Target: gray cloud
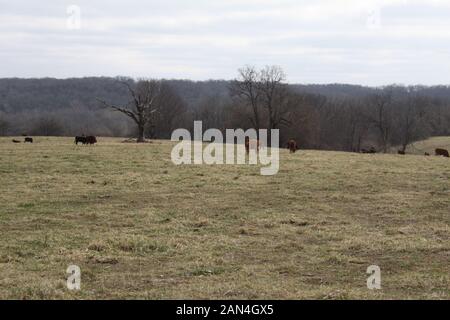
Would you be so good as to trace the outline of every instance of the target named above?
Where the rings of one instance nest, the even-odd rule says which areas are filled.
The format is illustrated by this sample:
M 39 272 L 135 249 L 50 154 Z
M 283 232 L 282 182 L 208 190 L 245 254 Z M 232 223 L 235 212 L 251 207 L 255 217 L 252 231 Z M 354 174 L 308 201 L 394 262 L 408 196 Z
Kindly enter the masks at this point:
M 198 0 L 194 3 L 182 0 L 124 1 L 54 1 L 45 4 L 19 0 L 13 1 L 0 0 L 0 62 L 0 77 L 51 77 L 107 76 L 126 75 L 138 77 L 189 78 L 193 79 L 234 78 L 237 68 L 246 64 L 264 65 L 277 64 L 286 70 L 290 82 L 321 83 L 339 82 L 378 85 L 393 83 L 416 84 L 450 84 L 450 62 L 448 56 L 450 49 L 450 2 L 441 0 L 370 0 L 366 1 L 348 0 L 327 0 L 309 1 L 287 0 L 222 0 L 210 1 Z M 81 8 L 81 30 L 67 29 L 67 6 L 75 4 Z

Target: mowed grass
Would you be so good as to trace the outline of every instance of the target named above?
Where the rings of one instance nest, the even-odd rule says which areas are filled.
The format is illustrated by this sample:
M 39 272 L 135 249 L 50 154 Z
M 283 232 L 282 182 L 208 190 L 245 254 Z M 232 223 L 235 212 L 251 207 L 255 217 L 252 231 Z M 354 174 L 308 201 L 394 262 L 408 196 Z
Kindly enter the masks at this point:
M 261 176 L 258 166 L 225 165 L 221 166 L 175 166 L 169 157 L 173 143 L 160 141 L 141 145 L 121 143 L 121 139 L 100 138 L 97 146 L 75 146 L 71 138 L 37 138 L 34 144 L 13 144 L 10 138 L 0 138 L 0 298 L 11 299 L 284 299 L 450 299 L 450 159 L 439 157 L 384 155 L 367 155 L 335 152 L 301 151 L 293 155 L 282 149 L 280 171 L 276 176 Z M 81 267 L 81 291 L 69 291 L 66 286 L 66 268 L 73 264 Z M 381 267 L 382 290 L 367 290 L 367 268 L 370 264 Z

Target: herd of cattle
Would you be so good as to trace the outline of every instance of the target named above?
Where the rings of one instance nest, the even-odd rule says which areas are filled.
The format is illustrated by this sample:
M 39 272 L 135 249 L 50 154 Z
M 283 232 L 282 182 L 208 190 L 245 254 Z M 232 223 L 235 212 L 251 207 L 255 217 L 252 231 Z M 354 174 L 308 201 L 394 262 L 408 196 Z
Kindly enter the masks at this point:
M 290 153 L 295 153 L 299 148 L 296 141 L 294 139 L 290 139 L 286 145 L 286 148 L 290 150 Z M 435 149 L 435 155 L 450 158 L 450 155 L 448 150 L 440 148 L 436 148 L 438 149 Z M 369 154 L 375 154 L 377 153 L 376 148 L 372 147 L 368 149 L 362 149 L 358 152 L 360 153 Z M 248 154 L 251 145 L 247 139 L 246 142 L 246 148 Z M 402 155 L 406 155 L 406 151 L 398 150 L 398 154 Z M 430 154 L 426 152 L 423 154 L 426 156 L 430 156 Z M 259 142 L 257 142 L 257 145 L 259 150 Z
M 77 146 L 80 143 L 84 145 L 93 145 L 97 143 L 97 140 L 95 136 L 83 136 L 76 136 L 74 142 Z M 245 142 L 245 147 L 247 154 L 251 150 L 259 151 L 261 146 L 259 140 L 253 140 L 246 137 Z M 297 142 L 293 139 L 291 139 L 287 142 L 286 147 L 291 153 L 295 153 L 299 148 Z M 434 150 L 436 156 L 442 156 L 450 158 L 449 150 L 438 148 Z M 361 149 L 359 153 L 372 154 L 377 153 L 376 148 L 372 147 L 368 149 Z M 33 143 L 33 138 L 29 137 L 25 137 L 23 143 Z M 13 138 L 12 143 L 21 143 L 22 141 Z M 398 149 L 398 154 L 403 155 L 407 152 Z M 425 152 L 424 156 L 430 156 L 430 154 Z
M 260 141 L 255 139 L 251 139 L 248 137 L 246 137 L 245 140 L 245 148 L 247 153 L 249 153 L 250 150 L 254 150 L 259 151 L 259 150 L 261 147 Z M 298 150 L 299 150 L 297 143 L 294 139 L 290 139 L 287 143 L 286 146 L 290 151 L 290 153 L 294 153 Z
M 438 148 L 436 149 L 435 150 L 435 155 L 438 156 L 442 156 L 450 158 L 450 156 L 449 151 L 445 149 Z M 406 155 L 406 152 L 401 150 L 398 150 L 398 154 L 401 155 Z M 424 154 L 425 156 L 429 156 L 431 155 L 427 152 L 425 152 Z
M 33 138 L 29 137 L 25 137 L 24 139 L 24 143 L 33 143 Z M 15 139 L 13 139 L 12 142 L 15 143 L 21 143 L 22 141 Z
M 75 139 L 75 144 L 81 143 L 84 145 L 93 145 L 97 143 L 97 140 L 95 136 L 86 136 L 82 135 L 84 136 L 76 136 Z M 33 138 L 29 137 L 25 137 L 23 142 L 26 143 L 32 143 L 34 142 Z M 13 139 L 12 142 L 15 143 L 22 143 L 22 141 L 21 140 Z

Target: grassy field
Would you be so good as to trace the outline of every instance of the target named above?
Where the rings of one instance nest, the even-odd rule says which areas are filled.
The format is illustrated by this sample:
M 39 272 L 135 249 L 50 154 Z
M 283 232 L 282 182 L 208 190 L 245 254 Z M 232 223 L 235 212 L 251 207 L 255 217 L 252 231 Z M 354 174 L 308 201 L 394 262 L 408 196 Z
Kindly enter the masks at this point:
M 434 137 L 429 139 L 422 141 L 414 143 L 407 148 L 406 151 L 407 153 L 414 154 L 422 155 L 426 152 L 432 155 L 436 154 L 435 153 L 435 149 L 438 148 L 444 148 L 448 150 L 450 150 L 450 138 L 448 137 Z
M 0 138 L 0 298 L 37 299 L 114 299 L 118 298 L 161 299 L 197 298 L 246 299 L 413 299 L 450 299 L 450 159 L 439 157 L 384 155 L 367 155 L 335 152 L 301 151 L 293 155 L 282 149 L 280 171 L 276 176 L 260 176 L 258 166 L 174 166 L 170 159 L 171 143 L 159 141 L 141 145 L 121 143 L 121 139 L 100 139 L 95 147 L 75 146 L 70 138 L 38 138 L 34 144 L 12 144 L 10 138 Z M 66 269 L 71 263 L 81 267 L 81 291 L 69 291 L 66 286 Z M 381 267 L 382 289 L 373 291 L 366 287 L 368 265 L 377 265 Z M 445 144 L 450 144 L 450 138 L 437 138 Z

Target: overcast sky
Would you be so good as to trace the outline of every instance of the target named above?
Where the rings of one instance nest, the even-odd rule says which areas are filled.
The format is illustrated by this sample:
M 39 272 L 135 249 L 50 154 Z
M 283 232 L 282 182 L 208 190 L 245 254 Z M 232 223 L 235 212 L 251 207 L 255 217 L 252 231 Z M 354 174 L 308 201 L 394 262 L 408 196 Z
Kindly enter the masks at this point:
M 233 79 L 238 68 L 247 64 L 259 66 L 276 65 L 283 67 L 290 83 L 347 83 L 368 85 L 403 84 L 450 84 L 450 0 L 207 0 L 133 0 L 119 1 L 55 0 L 45 1 L 0 0 L 0 77 L 47 77 L 118 76 L 194 79 Z M 77 12 L 71 5 L 76 5 L 80 10 L 80 21 Z

